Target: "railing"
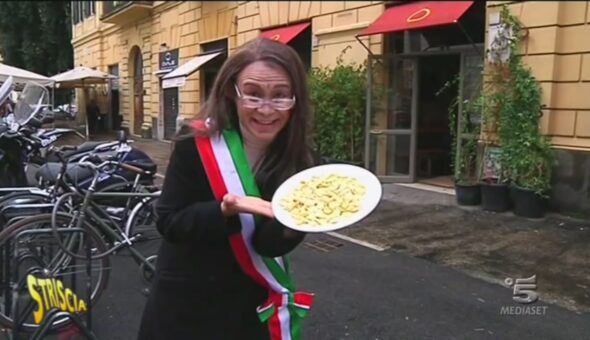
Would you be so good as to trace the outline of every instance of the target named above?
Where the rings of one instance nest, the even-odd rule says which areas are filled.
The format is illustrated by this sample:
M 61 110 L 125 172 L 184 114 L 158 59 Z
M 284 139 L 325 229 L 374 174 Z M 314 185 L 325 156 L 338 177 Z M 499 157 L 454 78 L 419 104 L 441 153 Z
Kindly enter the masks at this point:
M 104 1 L 103 4 L 103 10 L 102 14 L 103 16 L 107 16 L 112 13 L 123 7 L 127 6 L 131 6 L 134 4 L 148 5 L 152 5 L 153 1 Z

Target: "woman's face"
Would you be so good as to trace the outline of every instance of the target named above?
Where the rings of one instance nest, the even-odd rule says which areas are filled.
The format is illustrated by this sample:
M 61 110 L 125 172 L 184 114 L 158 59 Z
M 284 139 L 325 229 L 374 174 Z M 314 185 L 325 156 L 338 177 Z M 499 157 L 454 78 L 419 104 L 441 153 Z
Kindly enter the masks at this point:
M 270 67 L 264 62 L 258 61 L 249 65 L 239 74 L 236 86 L 237 97 L 236 102 L 242 134 L 254 142 L 267 144 L 272 142 L 287 123 L 294 105 L 293 99 L 293 90 L 288 75 L 281 67 Z M 263 100 L 260 105 L 258 97 Z

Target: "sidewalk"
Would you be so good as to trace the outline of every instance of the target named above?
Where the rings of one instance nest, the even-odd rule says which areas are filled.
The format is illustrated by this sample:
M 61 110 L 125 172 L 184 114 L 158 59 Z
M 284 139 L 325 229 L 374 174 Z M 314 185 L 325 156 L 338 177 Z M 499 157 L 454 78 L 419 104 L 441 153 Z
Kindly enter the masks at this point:
M 563 216 L 550 214 L 544 220 L 529 220 L 518 217 L 509 212 L 500 214 L 483 211 L 478 208 L 466 208 L 455 205 L 455 196 L 394 184 L 384 184 L 384 198 L 372 215 L 356 226 L 339 231 L 338 234 L 371 244 L 388 252 L 398 252 L 421 258 L 462 271 L 472 276 L 503 285 L 506 278 L 526 278 L 537 274 L 537 290 L 542 301 L 558 304 L 575 312 L 590 312 L 590 222 L 570 219 Z M 136 146 L 151 156 L 158 165 L 158 173 L 165 174 L 171 143 L 133 138 Z
M 498 214 L 477 209 L 456 206 L 454 196 L 391 184 L 384 184 L 384 198 L 374 213 L 358 225 L 338 232 L 343 235 L 371 243 L 388 251 L 407 254 L 460 270 L 472 276 L 503 285 L 506 278 L 526 278 L 536 275 L 537 289 L 541 300 L 559 305 L 576 312 L 590 312 L 590 226 L 590 222 L 571 219 L 562 216 L 549 214 L 544 220 L 530 220 L 518 217 L 509 212 Z

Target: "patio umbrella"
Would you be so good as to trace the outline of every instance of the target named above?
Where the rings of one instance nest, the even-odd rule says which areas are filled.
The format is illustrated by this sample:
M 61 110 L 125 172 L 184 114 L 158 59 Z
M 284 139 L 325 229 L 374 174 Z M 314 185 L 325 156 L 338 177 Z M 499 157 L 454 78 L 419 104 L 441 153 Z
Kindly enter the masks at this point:
M 51 86 L 55 83 L 53 79 L 26 70 L 0 63 L 0 82 L 4 82 L 9 76 L 13 76 L 15 83 L 23 85 L 32 82 L 39 84 L 43 86 Z
M 117 77 L 101 71 L 92 69 L 87 67 L 80 66 L 73 69 L 53 76 L 51 79 L 55 81 L 57 88 L 84 88 L 90 85 L 103 84 L 107 84 L 110 79 L 117 79 Z M 85 113 L 84 116 L 86 132 L 86 135 L 89 136 L 87 113 Z M 77 119 L 82 119 L 79 115 Z M 83 112 L 80 109 L 78 113 Z M 86 103 L 86 97 L 84 101 Z
M 116 79 L 117 77 L 104 72 L 81 66 L 73 69 L 53 76 L 51 79 L 56 82 L 56 87 L 63 88 L 84 88 L 85 86 L 97 84 L 106 84 L 109 79 Z

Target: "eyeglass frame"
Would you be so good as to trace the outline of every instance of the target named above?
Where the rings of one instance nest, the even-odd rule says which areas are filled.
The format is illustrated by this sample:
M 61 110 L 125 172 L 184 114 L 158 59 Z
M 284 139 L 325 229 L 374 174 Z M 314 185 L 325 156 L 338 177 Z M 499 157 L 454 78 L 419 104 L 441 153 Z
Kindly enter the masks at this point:
M 248 100 L 253 100 L 259 103 L 256 107 L 247 107 L 253 109 L 258 109 L 264 106 L 264 104 L 269 104 L 270 107 L 278 111 L 287 111 L 291 109 L 295 106 L 296 100 L 295 94 L 290 98 L 279 98 L 269 99 L 257 97 L 255 96 L 243 95 L 236 84 L 234 82 L 234 87 L 238 98 L 243 101 Z M 287 101 L 290 101 L 291 105 L 289 108 L 277 108 L 275 105 L 278 103 L 287 103 Z

